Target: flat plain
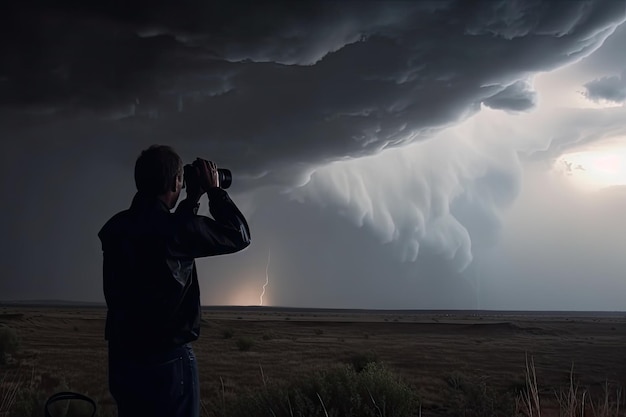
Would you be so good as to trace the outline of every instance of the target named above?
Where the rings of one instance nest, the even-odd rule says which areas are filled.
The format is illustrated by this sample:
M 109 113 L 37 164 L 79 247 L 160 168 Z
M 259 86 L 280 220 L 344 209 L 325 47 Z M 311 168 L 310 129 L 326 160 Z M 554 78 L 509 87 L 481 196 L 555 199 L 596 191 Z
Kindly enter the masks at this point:
M 445 401 L 447 381 L 455 375 L 481 380 L 492 386 L 505 388 L 524 385 L 526 358 L 534 360 L 538 384 L 545 400 L 554 402 L 554 391 L 569 385 L 571 375 L 577 384 L 596 394 L 608 383 L 618 387 L 626 387 L 626 313 L 560 312 L 533 312 L 303 309 L 270 307 L 205 307 L 203 311 L 201 337 L 193 344 L 199 367 L 203 402 L 212 403 L 263 387 L 267 382 L 293 381 L 317 371 L 348 363 L 359 357 L 375 358 L 416 389 L 422 400 L 424 416 L 437 415 Z M 18 306 L 0 306 L 0 322 L 16 330 L 21 340 L 20 351 L 0 371 L 24 374 L 26 378 L 38 374 L 45 389 L 52 391 L 61 386 L 93 396 L 104 409 L 113 410 L 114 404 L 107 390 L 107 352 L 103 334 L 106 311 L 104 307 Z M 249 342 L 242 348 L 241 340 Z

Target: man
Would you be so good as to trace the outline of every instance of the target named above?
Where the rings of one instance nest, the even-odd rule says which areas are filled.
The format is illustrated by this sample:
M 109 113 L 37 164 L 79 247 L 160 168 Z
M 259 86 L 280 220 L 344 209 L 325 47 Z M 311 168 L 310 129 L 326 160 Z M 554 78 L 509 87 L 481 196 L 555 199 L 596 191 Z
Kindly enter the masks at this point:
M 154 145 L 141 153 L 135 164 L 135 180 L 137 191 L 130 208 L 113 216 L 99 232 L 103 250 L 103 287 L 108 310 L 105 333 L 109 348 L 109 389 L 117 404 L 119 417 L 199 417 L 199 390 L 197 365 L 190 343 L 199 337 L 201 312 L 198 281 L 194 258 L 237 252 L 250 245 L 250 232 L 245 218 L 223 189 L 219 188 L 219 177 L 215 164 L 198 158 L 191 166 L 185 167 L 186 197 L 171 214 L 183 187 L 183 167 L 181 159 L 171 147 Z M 200 198 L 205 192 L 208 197 L 212 218 L 196 215 Z

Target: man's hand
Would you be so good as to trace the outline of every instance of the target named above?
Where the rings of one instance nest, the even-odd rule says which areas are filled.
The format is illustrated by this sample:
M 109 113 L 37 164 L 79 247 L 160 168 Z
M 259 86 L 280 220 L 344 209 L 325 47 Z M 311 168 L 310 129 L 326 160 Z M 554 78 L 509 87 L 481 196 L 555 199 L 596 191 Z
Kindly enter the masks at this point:
M 198 176 L 199 182 L 202 188 L 205 192 L 212 188 L 219 187 L 219 177 L 216 165 L 214 162 L 205 160 L 200 158 L 198 158 L 194 161 L 193 165 L 195 168 Z
M 186 190 L 187 198 L 195 201 L 196 203 L 200 198 L 204 192 L 204 191 L 200 182 L 196 167 L 192 165 L 184 165 L 184 181 Z

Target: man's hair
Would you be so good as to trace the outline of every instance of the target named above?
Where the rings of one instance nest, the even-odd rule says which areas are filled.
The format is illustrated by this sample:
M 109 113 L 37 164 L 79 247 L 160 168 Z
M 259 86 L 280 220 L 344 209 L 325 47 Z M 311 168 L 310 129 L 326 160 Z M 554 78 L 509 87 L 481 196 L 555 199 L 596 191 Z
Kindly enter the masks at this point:
M 137 190 L 142 193 L 150 195 L 160 195 L 171 189 L 175 183 L 176 177 L 182 173 L 182 160 L 172 147 L 163 145 L 152 145 L 147 149 L 142 151 L 136 162 L 134 174 Z

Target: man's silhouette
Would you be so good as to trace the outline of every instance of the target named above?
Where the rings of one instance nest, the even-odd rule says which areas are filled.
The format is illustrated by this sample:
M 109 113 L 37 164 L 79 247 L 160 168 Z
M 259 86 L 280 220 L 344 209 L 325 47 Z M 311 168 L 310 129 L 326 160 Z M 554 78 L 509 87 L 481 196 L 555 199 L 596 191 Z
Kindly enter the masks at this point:
M 109 349 L 109 389 L 117 404 L 119 417 L 195 417 L 199 416 L 199 396 L 198 373 L 194 354 L 190 343 L 199 337 L 201 312 L 198 280 L 194 258 L 238 252 L 250 244 L 249 228 L 244 217 L 225 191 L 219 187 L 219 177 L 214 163 L 198 159 L 183 172 L 182 160 L 171 147 L 155 145 L 143 151 L 136 161 L 135 180 L 137 191 L 130 208 L 115 215 L 106 223 L 99 233 L 103 251 L 103 287 L 108 309 L 105 334 Z M 212 218 L 197 215 L 199 199 L 206 192 Z M 187 196 L 172 214 L 184 184 L 185 175 Z

